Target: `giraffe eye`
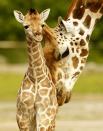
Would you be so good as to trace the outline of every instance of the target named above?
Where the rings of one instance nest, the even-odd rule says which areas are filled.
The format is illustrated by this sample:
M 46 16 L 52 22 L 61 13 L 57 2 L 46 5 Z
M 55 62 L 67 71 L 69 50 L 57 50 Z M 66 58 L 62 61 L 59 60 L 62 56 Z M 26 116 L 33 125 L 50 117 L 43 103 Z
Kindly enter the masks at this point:
M 43 27 L 46 25 L 42 24 L 42 28 Z
M 67 48 L 65 52 L 62 54 L 62 58 L 67 57 L 69 54 L 69 49 Z
M 25 25 L 24 28 L 27 29 L 29 28 L 29 25 Z

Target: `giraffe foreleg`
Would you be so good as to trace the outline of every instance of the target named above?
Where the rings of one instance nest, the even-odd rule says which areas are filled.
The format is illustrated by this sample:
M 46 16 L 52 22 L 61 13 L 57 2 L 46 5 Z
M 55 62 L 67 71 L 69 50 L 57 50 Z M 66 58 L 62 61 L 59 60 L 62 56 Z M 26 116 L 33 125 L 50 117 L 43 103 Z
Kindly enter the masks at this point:
M 54 91 L 52 91 L 50 92 L 51 96 L 49 97 L 45 97 L 40 101 L 36 103 L 36 111 L 37 113 L 36 112 L 37 127 L 37 131 L 54 131 L 55 129 L 55 121 L 58 107 L 56 95 L 54 95 Z
M 50 117 L 49 120 L 47 117 L 46 119 L 47 115 L 46 114 L 44 115 L 45 114 L 40 115 L 40 113 L 38 117 L 37 115 L 37 127 L 36 131 L 55 131 L 55 119 L 50 120 Z M 44 118 L 45 116 L 45 119 L 43 121 L 41 120 L 43 116 Z

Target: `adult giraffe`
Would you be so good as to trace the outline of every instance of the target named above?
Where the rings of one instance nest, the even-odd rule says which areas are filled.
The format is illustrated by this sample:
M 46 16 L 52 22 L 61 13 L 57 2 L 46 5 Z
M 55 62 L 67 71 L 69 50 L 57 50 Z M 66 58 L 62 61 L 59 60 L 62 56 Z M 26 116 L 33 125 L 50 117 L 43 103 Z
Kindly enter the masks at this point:
M 89 53 L 89 43 L 90 37 L 94 29 L 97 20 L 101 18 L 103 13 L 103 0 L 73 0 L 64 21 L 60 16 L 58 20 L 58 24 L 55 28 L 51 28 L 45 24 L 44 29 L 44 33 L 45 43 L 44 52 L 47 64 L 51 72 L 52 76 L 52 78 L 56 86 L 57 90 L 57 97 L 59 105 L 63 105 L 63 104 L 68 102 L 70 98 L 72 89 L 78 77 L 82 71 L 86 63 L 87 58 Z

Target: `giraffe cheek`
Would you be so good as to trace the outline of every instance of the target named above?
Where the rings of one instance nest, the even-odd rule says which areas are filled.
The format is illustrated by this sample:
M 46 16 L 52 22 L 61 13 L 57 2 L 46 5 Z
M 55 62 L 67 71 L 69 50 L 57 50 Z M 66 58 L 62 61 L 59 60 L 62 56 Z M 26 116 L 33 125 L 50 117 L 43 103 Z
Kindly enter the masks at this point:
M 86 49 L 82 49 L 81 52 L 80 56 L 83 57 L 88 55 L 88 50 Z
M 76 69 L 78 67 L 79 61 L 78 57 L 74 56 L 76 57 L 72 57 L 73 68 L 74 67 Z

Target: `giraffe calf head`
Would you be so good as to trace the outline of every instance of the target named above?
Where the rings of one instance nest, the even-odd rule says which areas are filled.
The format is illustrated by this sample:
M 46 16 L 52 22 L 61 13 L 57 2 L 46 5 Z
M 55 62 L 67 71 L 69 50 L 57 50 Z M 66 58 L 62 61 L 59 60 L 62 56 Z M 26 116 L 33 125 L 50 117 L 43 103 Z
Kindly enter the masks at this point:
M 42 33 L 42 28 L 45 22 L 48 17 L 50 10 L 51 9 L 47 9 L 42 12 L 39 14 L 37 10 L 33 9 L 30 9 L 26 15 L 24 16 L 21 12 L 16 10 L 14 11 L 14 15 L 17 21 L 22 24 L 25 30 L 26 35 L 30 37 L 31 38 L 32 38 L 36 41 L 42 41 L 43 36 Z

